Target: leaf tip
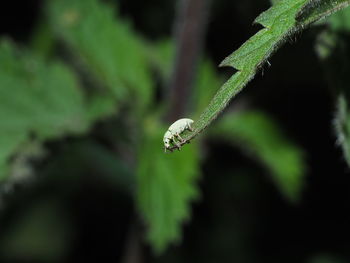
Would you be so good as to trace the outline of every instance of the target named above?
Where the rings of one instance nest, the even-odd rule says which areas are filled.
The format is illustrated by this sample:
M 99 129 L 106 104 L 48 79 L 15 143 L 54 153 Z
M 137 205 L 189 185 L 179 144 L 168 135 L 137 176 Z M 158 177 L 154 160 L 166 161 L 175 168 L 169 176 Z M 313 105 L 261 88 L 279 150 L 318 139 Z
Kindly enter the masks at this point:
M 227 57 L 219 64 L 219 67 L 233 67 L 232 62 L 232 57 L 231 55 Z

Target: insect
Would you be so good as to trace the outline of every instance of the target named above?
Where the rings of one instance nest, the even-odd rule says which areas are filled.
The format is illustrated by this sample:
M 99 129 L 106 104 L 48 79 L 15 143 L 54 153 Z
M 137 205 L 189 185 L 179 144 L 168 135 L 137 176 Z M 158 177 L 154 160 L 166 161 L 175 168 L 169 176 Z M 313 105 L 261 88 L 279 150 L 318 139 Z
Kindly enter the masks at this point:
M 174 139 L 178 139 L 180 142 L 184 142 L 180 135 L 182 133 L 186 130 L 193 131 L 192 127 L 190 126 L 192 125 L 194 121 L 190 119 L 186 118 L 182 118 L 173 123 L 168 129 L 165 133 L 163 138 L 164 146 L 165 153 L 167 149 L 171 151 L 171 143 L 175 144 L 178 149 L 180 149 L 181 145 Z

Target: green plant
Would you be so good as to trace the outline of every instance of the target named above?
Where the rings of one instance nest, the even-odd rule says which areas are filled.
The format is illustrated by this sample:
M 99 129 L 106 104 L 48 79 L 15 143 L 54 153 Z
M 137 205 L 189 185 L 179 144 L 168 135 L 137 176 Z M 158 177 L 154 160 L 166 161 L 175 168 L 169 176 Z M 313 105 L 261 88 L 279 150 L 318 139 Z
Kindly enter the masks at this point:
M 219 66 L 229 66 L 234 68 L 238 71 L 221 87 L 194 125 L 194 132 L 189 132 L 184 136 L 184 140 L 181 144 L 185 144 L 196 136 L 206 128 L 227 106 L 231 99 L 239 93 L 263 66 L 267 63 L 270 56 L 285 42 L 303 29 L 308 27 L 311 24 L 349 5 L 350 1 L 342 0 L 344 1 L 327 0 L 323 1 L 313 0 L 282 0 L 277 2 L 271 8 L 264 12 L 255 19 L 255 23 L 261 24 L 264 28 L 257 33 L 246 42 L 242 46 L 223 61 Z
M 59 174 L 65 181 L 97 167 L 99 171 L 116 190 L 127 194 L 132 199 L 147 228 L 146 238 L 156 254 L 161 254 L 170 244 L 181 241 L 183 223 L 191 219 L 191 203 L 200 198 L 198 183 L 206 157 L 203 149 L 206 142 L 214 139 L 227 142 L 260 163 L 286 200 L 295 203 L 300 200 L 307 168 L 304 151 L 295 144 L 272 117 L 258 109 L 233 110 L 229 112 L 206 132 L 199 141 L 194 141 L 180 152 L 164 155 L 162 147 L 162 138 L 167 127 L 163 120 L 168 102 L 155 96 L 157 79 L 164 87 L 169 78 L 174 55 L 174 44 L 168 40 L 153 42 L 147 41 L 139 35 L 127 21 L 115 16 L 110 6 L 97 0 L 46 0 L 47 25 L 39 29 L 32 43 L 32 49 L 22 47 L 3 39 L 0 49 L 0 90 L 1 97 L 0 112 L 0 177 L 4 183 L 9 182 L 25 170 L 31 174 L 44 175 L 48 177 Z M 269 57 L 285 42 L 312 23 L 348 5 L 349 1 L 331 1 L 281 0 L 254 21 L 264 27 L 220 65 L 234 67 L 238 71 L 225 83 L 212 100 L 218 86 L 223 83 L 224 77 L 219 75 L 209 58 L 202 58 L 189 101 L 192 106 L 189 114 L 200 118 L 195 123 L 195 132 L 184 135 L 187 142 L 209 125 L 228 104 L 231 99 L 243 88 L 268 61 Z M 347 128 L 348 118 L 347 100 L 340 99 L 337 125 L 345 153 L 349 156 Z M 49 143 L 55 143 L 67 149 L 55 152 L 53 157 L 43 151 Z M 46 159 L 47 163 L 43 170 L 37 168 L 28 161 L 33 157 Z M 16 240 L 26 248 L 27 240 L 20 235 L 9 245 L 15 247 Z M 340 16 L 334 19 L 333 26 L 342 25 Z M 58 241 L 58 251 L 63 245 Z

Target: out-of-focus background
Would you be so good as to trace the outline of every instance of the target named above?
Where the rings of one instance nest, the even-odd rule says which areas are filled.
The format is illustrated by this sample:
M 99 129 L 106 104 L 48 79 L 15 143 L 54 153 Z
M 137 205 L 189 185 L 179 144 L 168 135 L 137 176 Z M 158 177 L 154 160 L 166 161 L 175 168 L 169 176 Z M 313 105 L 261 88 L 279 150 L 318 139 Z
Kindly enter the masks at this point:
M 350 12 L 346 10 L 290 39 L 272 58 L 246 89 L 233 100 L 227 110 L 198 137 L 180 151 L 164 154 L 162 138 L 168 126 L 179 117 L 187 117 L 196 120 L 218 89 L 236 71 L 216 66 L 262 27 L 251 23 L 263 11 L 272 6 L 268 0 L 148 0 L 109 0 L 12 0 L 1 5 L 0 44 L 0 262 L 111 262 L 134 263 L 152 262 L 163 263 L 189 262 L 286 263 L 335 263 L 350 262 L 350 175 L 348 165 L 347 87 L 349 82 L 349 48 Z

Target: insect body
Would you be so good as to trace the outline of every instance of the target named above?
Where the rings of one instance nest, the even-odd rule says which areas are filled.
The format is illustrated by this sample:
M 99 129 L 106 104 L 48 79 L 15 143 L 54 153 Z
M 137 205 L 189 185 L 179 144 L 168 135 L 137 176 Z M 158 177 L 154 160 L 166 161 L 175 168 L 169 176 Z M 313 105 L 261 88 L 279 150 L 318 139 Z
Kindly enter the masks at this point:
M 192 131 L 192 129 L 191 125 L 193 124 L 193 120 L 186 118 L 182 118 L 173 123 L 168 129 L 164 135 L 163 139 L 165 152 L 166 152 L 167 149 L 171 151 L 171 143 L 175 144 L 178 149 L 180 149 L 180 144 L 174 139 L 178 139 L 180 142 L 184 142 L 180 135 L 182 133 L 186 130 Z

